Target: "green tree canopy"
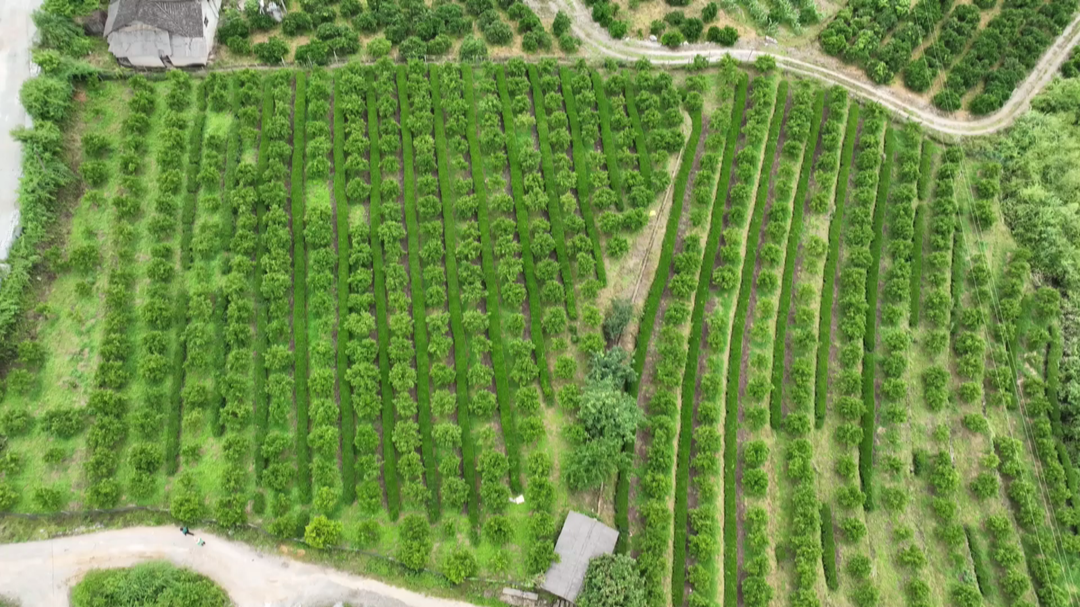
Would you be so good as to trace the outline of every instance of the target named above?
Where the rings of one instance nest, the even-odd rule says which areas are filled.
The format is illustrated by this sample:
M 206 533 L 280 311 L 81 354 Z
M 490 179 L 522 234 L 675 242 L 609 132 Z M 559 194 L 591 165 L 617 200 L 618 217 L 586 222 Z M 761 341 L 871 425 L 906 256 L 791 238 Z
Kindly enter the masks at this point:
M 628 556 L 620 554 L 598 556 L 590 561 L 582 589 L 576 604 L 580 607 L 642 607 L 646 606 L 644 584 L 635 560 Z

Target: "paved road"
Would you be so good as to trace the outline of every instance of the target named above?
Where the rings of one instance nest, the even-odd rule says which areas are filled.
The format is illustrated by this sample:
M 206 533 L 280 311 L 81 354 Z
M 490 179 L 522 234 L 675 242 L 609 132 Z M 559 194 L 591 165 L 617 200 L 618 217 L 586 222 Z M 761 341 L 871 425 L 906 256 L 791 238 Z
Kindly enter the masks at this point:
M 0 0 L 0 260 L 6 259 L 18 216 L 16 203 L 21 161 L 20 146 L 8 135 L 12 128 L 26 124 L 28 119 L 19 99 L 19 91 L 23 82 L 30 77 L 31 64 L 29 51 L 34 33 L 31 12 L 40 5 L 41 0 Z
M 339 571 L 260 552 L 246 545 L 195 530 L 207 543 L 202 547 L 195 546 L 195 538 L 183 536 L 176 527 L 137 527 L 26 543 L 0 545 L 0 595 L 11 595 L 27 607 L 67 607 L 70 588 L 92 569 L 125 567 L 150 560 L 166 560 L 194 570 L 210 578 L 222 587 L 239 607 L 329 606 L 341 600 L 360 607 L 471 607 L 468 603 L 431 597 Z
M 550 11 L 562 10 L 570 16 L 574 33 L 584 41 L 583 57 L 598 54 L 629 60 L 648 58 L 655 64 L 686 64 L 699 54 L 713 60 L 728 54 L 741 61 L 750 61 L 758 55 L 767 54 L 774 56 L 780 67 L 794 74 L 843 86 L 859 96 L 877 102 L 895 114 L 923 125 L 926 130 L 951 139 L 989 134 L 1009 126 L 1030 107 L 1031 100 L 1054 78 L 1073 47 L 1080 43 L 1080 13 L 1069 25 L 1042 57 L 1034 70 L 1018 87 L 1004 107 L 990 116 L 960 118 L 940 112 L 929 103 L 899 86 L 891 88 L 872 84 L 861 71 L 816 52 L 796 52 L 772 45 L 766 46 L 757 41 L 742 41 L 734 48 L 726 49 L 710 44 L 689 45 L 676 50 L 669 49 L 657 43 L 637 40 L 613 40 L 607 32 L 592 20 L 589 10 L 578 0 L 526 0 L 534 9 Z

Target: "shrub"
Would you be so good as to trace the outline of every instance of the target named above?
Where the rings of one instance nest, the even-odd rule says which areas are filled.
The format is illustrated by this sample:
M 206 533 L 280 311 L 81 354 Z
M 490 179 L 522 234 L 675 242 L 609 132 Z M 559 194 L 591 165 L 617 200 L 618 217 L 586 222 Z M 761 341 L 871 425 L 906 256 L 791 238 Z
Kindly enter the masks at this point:
M 443 571 L 449 581 L 454 584 L 459 584 L 467 578 L 475 576 L 478 570 L 478 565 L 475 555 L 467 547 L 461 546 L 456 546 L 451 552 L 443 566 Z
M 626 555 L 617 554 L 599 556 L 590 560 L 581 591 L 576 602 L 580 607 L 643 607 L 647 604 L 643 582 L 635 560 Z
M 315 548 L 321 549 L 335 546 L 340 542 L 343 530 L 343 526 L 342 522 L 328 519 L 326 516 L 320 514 L 312 519 L 311 521 L 305 528 L 304 534 L 305 542 Z
M 63 122 L 70 110 L 73 91 L 72 85 L 66 80 L 52 77 L 40 76 L 26 81 L 20 91 L 20 100 L 29 115 L 36 121 L 46 121 Z

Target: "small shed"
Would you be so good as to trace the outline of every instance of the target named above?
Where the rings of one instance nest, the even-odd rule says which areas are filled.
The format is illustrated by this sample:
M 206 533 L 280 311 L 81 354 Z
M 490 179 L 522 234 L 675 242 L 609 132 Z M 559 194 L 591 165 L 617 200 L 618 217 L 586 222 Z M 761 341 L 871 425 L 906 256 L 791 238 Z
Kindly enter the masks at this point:
M 619 532 L 590 517 L 571 511 L 568 515 L 555 546 L 555 550 L 559 557 L 559 562 L 552 565 L 546 573 L 545 580 L 541 587 L 546 591 L 567 601 L 574 602 L 582 589 L 584 579 L 590 560 L 595 557 L 613 553 L 618 538 Z
M 124 66 L 160 68 L 171 66 L 202 66 L 208 63 L 219 19 L 221 0 L 113 0 L 109 6 L 104 32 L 111 52 Z

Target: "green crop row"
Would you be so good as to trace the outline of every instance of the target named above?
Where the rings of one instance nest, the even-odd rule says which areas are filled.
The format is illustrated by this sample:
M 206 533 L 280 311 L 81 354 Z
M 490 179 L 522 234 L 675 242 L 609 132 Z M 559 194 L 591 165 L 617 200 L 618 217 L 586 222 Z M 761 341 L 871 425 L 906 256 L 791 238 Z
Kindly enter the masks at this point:
M 596 261 L 596 273 L 601 286 L 607 286 L 606 268 L 603 259 L 600 236 L 596 226 L 591 199 L 592 193 L 589 164 L 583 142 L 582 130 L 572 83 L 571 70 L 563 66 L 559 71 L 562 91 L 572 137 L 573 164 L 577 178 L 576 193 L 582 218 L 592 246 L 593 257 Z
M 699 274 L 691 319 L 691 326 L 681 390 L 682 403 L 694 403 L 704 327 L 704 307 L 709 296 L 712 261 L 716 258 L 723 229 L 724 202 L 729 188 L 734 155 L 747 97 L 748 77 L 739 73 L 733 92 L 733 100 L 724 103 L 718 111 L 722 112 L 730 106 L 731 116 L 726 120 L 719 179 Z M 690 489 L 689 480 L 691 433 L 697 434 L 694 466 L 700 474 L 715 477 L 719 469 L 717 452 L 708 446 L 707 436 L 716 437 L 711 443 L 718 444 L 720 439 L 715 428 L 720 419 L 719 399 L 707 394 L 697 408 L 697 429 L 692 432 L 694 406 L 681 407 L 680 431 L 676 465 L 676 502 L 674 526 L 674 549 L 672 581 L 673 604 L 681 604 L 686 572 L 687 500 Z M 716 483 L 705 481 L 697 485 L 699 504 L 694 524 L 696 535 L 716 537 L 718 519 L 715 507 L 707 504 L 715 501 Z M 692 583 L 694 592 L 716 599 L 715 567 L 705 566 L 709 579 L 693 578 Z M 715 562 L 715 557 L 703 545 L 694 556 L 697 562 Z M 728 78 L 722 78 L 718 87 L 722 96 L 732 83 Z M 710 542 L 711 552 L 715 553 L 716 542 Z M 710 327 L 710 335 L 713 330 L 723 331 L 721 327 Z M 707 489 L 712 489 L 713 495 L 709 498 Z
M 784 392 L 784 356 L 788 328 L 787 313 L 791 306 L 791 294 L 795 286 L 794 274 L 796 257 L 801 240 L 811 172 L 813 167 L 814 151 L 818 143 L 826 100 L 826 91 L 819 91 L 815 98 L 813 109 L 810 132 L 804 148 L 798 183 L 794 194 L 792 216 L 786 247 L 783 275 L 782 276 L 773 353 L 772 386 L 770 397 L 770 424 L 774 430 L 779 428 Z
M 559 198 L 549 136 L 547 109 L 543 107 L 544 92 L 541 88 L 540 78 L 535 64 L 529 64 L 528 71 L 532 85 L 536 126 L 539 142 L 545 186 L 548 191 L 548 214 L 551 224 L 551 233 L 555 240 L 557 258 L 563 283 L 566 290 L 566 309 L 570 320 L 577 320 L 578 315 L 575 292 L 574 280 L 571 271 L 570 261 L 566 248 L 566 236 L 564 228 L 563 211 Z M 542 384 L 546 369 L 546 362 L 541 366 Z
M 914 230 L 912 248 L 912 267 L 909 286 L 909 326 L 913 328 L 918 327 L 920 320 L 920 315 L 922 291 L 921 287 L 923 262 L 924 242 L 926 230 L 926 204 L 920 203 L 916 205 L 913 223 Z M 924 150 L 932 144 L 928 142 L 923 145 Z
M 839 584 L 836 561 L 836 552 L 834 528 L 831 506 L 827 503 L 823 502 L 820 509 L 821 531 L 822 559 L 823 568 L 827 587 L 834 591 L 839 588 Z
M 311 465 L 308 444 L 309 410 L 307 383 L 308 377 L 308 343 L 306 290 L 307 258 L 304 237 L 304 170 L 305 128 L 296 128 L 294 122 L 290 206 L 292 219 L 293 241 L 293 317 L 295 398 L 297 417 L 296 443 L 297 465 L 297 481 L 302 503 L 309 503 L 311 499 Z M 307 79 L 304 71 L 296 74 L 294 114 L 294 120 L 302 120 L 307 114 Z
M 408 249 L 409 270 L 411 281 L 413 326 L 416 357 L 418 413 L 421 441 L 421 449 L 429 498 L 428 507 L 430 520 L 437 520 L 440 515 L 438 492 L 438 480 L 432 436 L 430 398 L 430 366 L 428 347 L 426 296 L 420 260 L 419 223 L 417 219 L 415 187 L 412 122 L 410 115 L 410 100 L 414 92 L 408 78 L 409 70 L 404 64 L 396 68 L 402 130 L 404 169 L 404 204 Z
M 498 278 L 495 271 L 494 246 L 492 242 L 488 205 L 488 194 L 485 179 L 484 157 L 478 137 L 478 125 L 474 95 L 474 69 L 468 66 L 463 67 L 464 97 L 467 104 L 468 143 L 477 208 L 477 214 L 481 247 L 481 265 L 486 286 L 486 300 L 489 317 L 489 337 L 492 343 L 491 359 L 493 368 L 498 406 L 501 413 L 512 414 L 509 392 L 509 387 L 503 348 L 501 309 L 499 301 Z M 512 423 L 509 427 L 510 437 L 504 437 L 507 452 L 511 452 L 511 446 L 515 455 L 512 461 L 516 464 L 518 460 L 516 455 L 517 447 Z M 510 474 L 511 491 L 520 491 L 520 485 L 516 474 Z M 490 122 L 486 125 L 486 135 L 491 132 Z M 504 432 L 508 427 L 504 421 Z
M 373 257 L 373 263 L 378 352 L 382 401 L 381 416 L 383 468 L 383 475 L 388 511 L 391 520 L 397 520 L 400 513 L 400 487 L 397 470 L 397 459 L 392 440 L 386 438 L 393 435 L 395 427 L 395 410 L 389 378 L 390 366 L 388 353 L 390 336 L 388 317 L 388 303 L 385 272 L 384 247 L 380 237 L 384 212 L 381 198 L 382 184 L 381 141 L 381 137 L 370 144 L 370 205 L 369 209 L 370 235 Z M 374 135 L 381 133 L 377 106 L 380 93 L 377 88 L 371 87 L 367 89 L 368 133 Z
M 349 216 L 350 202 L 347 197 L 346 188 L 347 177 L 345 158 L 345 127 L 344 102 L 341 83 L 336 77 L 334 85 L 333 128 L 333 191 L 336 204 L 337 254 L 337 301 L 338 323 L 336 343 L 336 380 L 341 419 L 340 426 L 342 498 L 343 505 L 350 505 L 356 500 L 355 457 L 356 419 L 350 386 L 346 379 L 348 368 L 348 345 L 351 339 L 349 324 L 345 320 L 345 315 L 349 308 L 349 265 L 352 252 L 350 248 Z
M 824 270 L 823 285 L 819 310 L 818 343 L 815 388 L 815 411 L 816 427 L 821 428 L 824 424 L 827 406 L 829 352 L 832 344 L 831 333 L 835 281 L 839 259 L 840 228 L 843 221 L 849 174 L 854 150 L 859 118 L 859 105 L 852 105 L 848 111 L 847 123 L 835 190 L 835 202 L 832 217 L 829 223 L 828 242 L 828 250 Z
M 921 151 L 919 166 L 919 176 L 917 182 L 917 187 L 918 199 L 925 202 L 928 198 L 930 194 L 930 186 L 932 182 L 933 165 L 933 161 L 936 150 L 936 145 L 932 142 L 925 142 Z

